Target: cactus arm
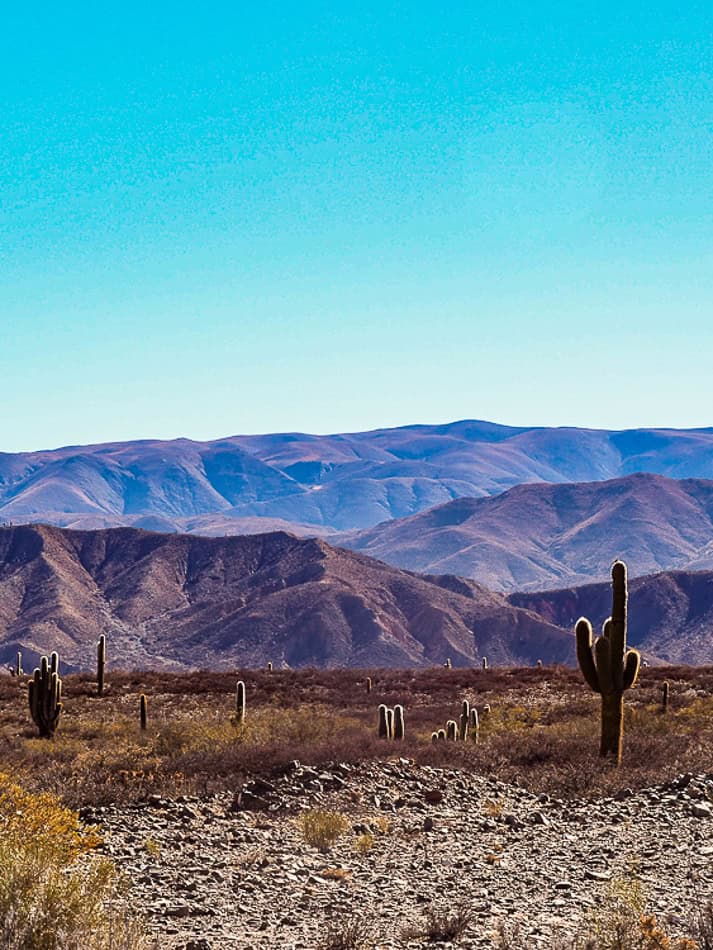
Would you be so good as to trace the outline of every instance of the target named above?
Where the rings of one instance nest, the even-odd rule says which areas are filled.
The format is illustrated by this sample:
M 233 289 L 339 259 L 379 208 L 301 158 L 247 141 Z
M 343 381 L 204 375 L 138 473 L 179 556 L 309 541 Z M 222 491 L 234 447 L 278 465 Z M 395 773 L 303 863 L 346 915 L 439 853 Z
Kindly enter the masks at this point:
M 597 669 L 601 694 L 608 694 L 616 691 L 613 685 L 612 668 L 611 641 L 605 636 L 600 636 L 595 641 L 593 650 Z
M 589 621 L 585 618 L 580 618 L 575 629 L 578 664 L 586 682 L 594 692 L 600 693 L 599 679 L 592 651 L 592 639 L 593 633 Z
M 623 688 L 626 689 L 632 688 L 637 679 L 640 667 L 641 659 L 640 653 L 636 649 L 631 649 L 627 651 L 624 664 L 623 679 Z

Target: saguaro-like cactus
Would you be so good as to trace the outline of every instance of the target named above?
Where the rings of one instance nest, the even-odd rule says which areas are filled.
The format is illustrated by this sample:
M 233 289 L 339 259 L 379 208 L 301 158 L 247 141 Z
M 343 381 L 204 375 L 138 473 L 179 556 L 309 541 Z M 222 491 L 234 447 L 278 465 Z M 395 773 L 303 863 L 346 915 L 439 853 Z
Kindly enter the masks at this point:
M 446 730 L 444 729 L 440 729 L 439 731 L 438 729 L 437 737 L 438 741 L 446 741 L 447 739 Z
M 483 656 L 482 659 L 482 668 L 485 672 L 488 668 L 488 661 L 487 656 Z
M 458 726 L 455 720 L 449 720 L 446 724 L 446 737 L 448 741 L 457 741 Z
M 542 669 L 543 667 L 543 663 L 542 659 L 538 659 L 536 663 L 537 670 L 538 669 Z
M 57 653 L 53 652 L 49 660 L 46 656 L 41 658 L 40 668 L 35 669 L 33 678 L 28 685 L 28 693 L 29 705 L 32 717 L 39 730 L 40 737 L 46 738 L 54 735 L 62 712 L 61 694 L 62 684 L 59 675 L 59 661 Z
M 267 666 L 267 672 L 272 672 L 273 670 L 273 665 L 272 661 L 268 661 Z
M 394 738 L 394 708 L 387 708 L 387 738 L 392 739 Z
M 97 646 L 97 692 L 99 696 L 103 695 L 105 680 L 106 642 L 105 635 L 101 634 Z
M 462 702 L 462 710 L 459 722 L 459 741 L 466 741 L 468 734 L 470 715 L 470 705 L 467 699 Z
M 366 681 L 366 690 L 369 695 L 372 691 L 373 686 L 372 682 L 372 678 L 369 676 L 367 676 Z
M 601 732 L 600 753 L 602 757 L 613 757 L 617 765 L 621 763 L 624 714 L 624 691 L 634 685 L 640 668 L 640 653 L 634 649 L 627 649 L 626 641 L 627 625 L 627 575 L 625 563 L 616 560 L 612 568 L 612 580 L 613 596 L 611 617 L 605 621 L 602 634 L 593 642 L 593 632 L 590 622 L 585 618 L 580 618 L 575 627 L 578 663 L 585 680 L 592 690 L 601 694 Z
M 452 661 L 450 657 L 448 657 L 445 662 L 444 665 L 445 668 L 450 669 L 452 668 Z
M 385 739 L 389 738 L 388 710 L 385 704 L 380 704 L 378 708 L 378 736 Z
M 246 691 L 244 681 L 238 681 L 236 687 L 236 720 L 238 724 L 242 724 L 245 720 L 246 710 Z
M 404 709 L 402 705 L 396 705 L 394 708 L 394 715 L 393 738 L 400 741 L 404 739 L 405 731 Z
M 664 713 L 668 711 L 669 705 L 670 690 L 670 686 L 669 681 L 663 681 L 662 690 L 662 710 Z
M 147 699 L 146 695 L 142 693 L 140 696 L 140 726 L 141 730 L 146 730 L 147 726 Z
M 22 660 L 22 655 L 21 651 L 17 651 L 15 670 L 14 675 L 19 677 L 23 675 Z

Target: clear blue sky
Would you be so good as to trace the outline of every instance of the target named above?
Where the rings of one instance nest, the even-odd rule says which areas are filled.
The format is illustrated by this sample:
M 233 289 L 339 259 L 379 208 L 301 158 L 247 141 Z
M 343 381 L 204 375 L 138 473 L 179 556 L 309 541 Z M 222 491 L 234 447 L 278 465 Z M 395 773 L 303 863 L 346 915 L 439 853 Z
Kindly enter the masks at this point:
M 713 425 L 713 10 L 709 2 L 522 2 L 376 3 L 68 3 L 8 6 L 0 35 L 0 451 L 152 436 L 209 438 L 232 433 L 297 429 L 322 432 L 473 417 L 518 424 L 630 425 Z

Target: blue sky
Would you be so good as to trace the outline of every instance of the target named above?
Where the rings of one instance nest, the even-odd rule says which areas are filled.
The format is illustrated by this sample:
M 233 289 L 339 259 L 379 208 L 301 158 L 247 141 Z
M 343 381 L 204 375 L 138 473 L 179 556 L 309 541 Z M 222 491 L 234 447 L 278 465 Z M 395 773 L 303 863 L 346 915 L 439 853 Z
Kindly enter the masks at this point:
M 647 2 L 348 3 L 181 4 L 43 4 L 4 12 L 0 58 L 0 451 L 143 437 L 197 437 L 275 430 L 339 431 L 470 417 L 519 424 L 603 426 L 713 425 L 713 11 L 708 3 Z

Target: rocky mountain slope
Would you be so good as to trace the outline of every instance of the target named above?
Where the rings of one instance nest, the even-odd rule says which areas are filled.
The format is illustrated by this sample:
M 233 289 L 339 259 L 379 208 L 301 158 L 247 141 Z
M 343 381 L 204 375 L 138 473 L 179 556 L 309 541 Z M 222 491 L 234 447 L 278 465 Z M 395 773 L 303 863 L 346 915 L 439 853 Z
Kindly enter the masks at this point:
M 517 428 L 476 421 L 463 421 L 439 426 L 412 426 L 361 433 L 320 436 L 297 433 L 233 437 L 206 443 L 187 440 L 129 442 L 0 455 L 0 520 L 13 523 L 46 522 L 79 529 L 129 525 L 157 530 L 220 534 L 241 533 L 248 522 L 236 523 L 236 519 L 269 519 L 252 523 L 252 530 L 270 530 L 284 523 L 307 526 L 312 534 L 365 528 L 388 519 L 404 517 L 458 498 L 494 495 L 522 482 L 576 482 L 613 479 L 642 470 L 675 478 L 713 478 L 713 429 L 608 431 L 580 429 Z
M 669 662 L 695 665 L 713 663 L 713 570 L 697 572 L 668 572 L 632 579 L 629 583 L 629 642 L 647 653 L 654 654 Z M 553 591 L 512 594 L 509 598 L 511 604 L 534 611 L 553 624 L 570 628 L 582 614 L 590 619 L 598 631 L 611 610 L 611 588 L 607 582 Z
M 333 541 L 409 570 L 470 576 L 494 590 L 521 590 L 565 587 L 607 577 L 610 565 L 617 556 L 627 561 L 630 577 L 673 568 L 696 570 L 713 568 L 713 481 L 693 479 L 676 480 L 649 474 L 637 474 L 609 481 L 559 485 L 539 483 L 517 486 L 495 497 L 460 499 L 407 518 L 389 521 L 362 532 L 336 535 Z
M 128 528 L 81 532 L 43 526 L 0 528 L 0 661 L 7 664 L 21 648 L 28 668 L 39 654 L 58 649 L 66 669 L 93 668 L 96 637 L 106 633 L 110 662 L 115 668 L 228 669 L 241 665 L 338 666 L 424 666 L 440 664 L 450 655 L 455 665 L 475 664 L 484 653 L 497 663 L 533 664 L 539 656 L 551 661 L 574 662 L 572 635 L 476 584 L 453 578 L 430 579 L 409 574 L 355 553 L 332 548 L 323 541 L 299 539 L 281 532 L 247 537 L 219 538 L 155 534 Z

